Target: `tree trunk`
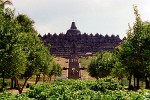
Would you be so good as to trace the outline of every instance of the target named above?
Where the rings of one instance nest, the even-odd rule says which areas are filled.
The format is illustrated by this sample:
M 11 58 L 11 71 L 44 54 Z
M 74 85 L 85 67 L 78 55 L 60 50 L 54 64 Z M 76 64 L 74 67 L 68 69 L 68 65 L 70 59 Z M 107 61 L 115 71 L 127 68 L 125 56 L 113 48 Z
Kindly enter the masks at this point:
M 52 76 L 49 76 L 49 82 L 51 82 Z
M 135 83 L 137 83 L 135 81 L 136 79 L 134 75 L 134 89 L 136 87 Z
M 21 92 L 18 93 L 21 94 L 23 90 L 23 88 L 24 88 L 26 84 L 28 79 L 30 78 L 28 77 L 24 79 L 26 80 L 25 81 L 21 89 Z
M 19 94 L 21 94 L 23 90 L 23 88 L 24 88 L 26 84 L 28 79 L 30 78 L 28 77 L 24 79 L 26 80 L 25 81 L 22 87 L 20 87 L 20 86 L 17 79 L 15 78 L 16 83 L 18 90 Z
M 37 84 L 40 79 L 40 75 L 36 75 L 36 79 L 35 84 Z
M 15 85 L 16 89 L 19 91 L 19 95 L 21 91 L 20 90 L 20 86 L 17 79 L 15 78 L 14 77 L 15 83 L 16 87 Z
M 14 89 L 14 81 L 12 77 L 11 80 L 11 89 Z
M 45 74 L 43 74 L 43 84 L 45 81 Z
M 17 89 L 17 84 L 15 83 L 17 83 L 15 78 L 14 80 L 14 89 Z
M 6 88 L 5 87 L 4 83 L 5 85 L 5 79 L 3 75 L 2 82 L 2 88 Z
M 148 79 L 147 78 L 149 77 L 145 77 L 145 81 L 146 87 L 144 88 L 149 89 L 150 88 L 149 84 L 150 84 Z
M 137 85 L 136 89 L 139 89 L 141 87 L 139 85 L 140 79 L 141 78 L 137 77 Z
M 100 78 L 96 77 L 96 81 L 97 80 Z
M 130 71 L 129 82 L 128 89 L 131 90 L 135 89 L 134 88 L 131 84 L 132 78 L 132 73 Z
M 129 78 L 129 83 L 128 88 L 130 88 L 131 84 L 131 75 Z

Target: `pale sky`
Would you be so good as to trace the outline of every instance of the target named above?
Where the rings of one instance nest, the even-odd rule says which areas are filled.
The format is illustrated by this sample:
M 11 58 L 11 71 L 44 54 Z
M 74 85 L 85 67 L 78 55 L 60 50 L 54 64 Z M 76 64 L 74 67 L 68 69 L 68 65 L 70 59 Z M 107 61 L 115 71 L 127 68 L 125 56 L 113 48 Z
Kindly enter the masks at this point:
M 134 15 L 133 9 L 133 5 L 137 5 L 142 19 L 144 21 L 150 20 L 150 0 L 12 0 L 13 4 L 13 6 L 16 10 L 16 14 L 20 13 L 21 14 L 25 14 L 35 21 L 35 27 L 38 32 L 42 35 L 49 33 L 53 34 L 56 33 L 58 34 L 62 32 L 65 33 L 70 27 L 71 22 L 75 20 L 77 28 L 83 33 L 85 32 L 89 34 L 91 33 L 95 34 L 97 33 L 101 33 L 102 35 L 106 35 L 106 34 L 110 35 L 112 34 L 116 35 L 118 34 L 121 38 L 125 36 L 128 29 L 128 22 L 132 25 L 135 20 Z

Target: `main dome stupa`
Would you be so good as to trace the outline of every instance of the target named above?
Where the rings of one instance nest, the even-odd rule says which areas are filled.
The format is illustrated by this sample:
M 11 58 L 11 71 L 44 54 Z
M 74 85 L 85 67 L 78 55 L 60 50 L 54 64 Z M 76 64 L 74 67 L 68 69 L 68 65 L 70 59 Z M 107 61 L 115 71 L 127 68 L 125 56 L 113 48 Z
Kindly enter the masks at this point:
M 71 27 L 68 31 L 67 29 L 66 35 L 76 36 L 77 35 L 81 34 L 80 30 L 78 30 L 75 24 L 75 22 L 72 22 Z

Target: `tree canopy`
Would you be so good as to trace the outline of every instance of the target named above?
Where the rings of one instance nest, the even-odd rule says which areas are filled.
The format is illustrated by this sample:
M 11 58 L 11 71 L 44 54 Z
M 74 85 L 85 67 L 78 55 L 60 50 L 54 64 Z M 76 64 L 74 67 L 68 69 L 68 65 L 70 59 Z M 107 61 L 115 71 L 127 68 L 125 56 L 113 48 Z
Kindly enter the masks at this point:
M 95 57 L 91 60 L 91 62 L 88 67 L 89 74 L 93 77 L 97 78 L 96 79 L 108 76 L 109 75 L 110 75 L 111 70 L 113 67 L 113 63 L 112 54 L 109 52 L 104 51 L 102 52 L 101 52 Z
M 19 93 L 21 93 L 28 79 L 33 75 L 35 75 L 42 72 L 45 73 L 49 73 L 52 69 L 52 61 L 53 57 L 50 55 L 49 48 L 44 46 L 43 42 L 42 42 L 33 26 L 34 22 L 34 21 L 30 19 L 27 15 L 24 15 L 20 14 L 16 16 L 14 15 L 14 11 L 8 8 L 0 8 L 0 75 L 3 79 L 3 83 L 5 78 L 10 78 L 14 80 L 15 82 L 19 91 Z M 25 80 L 23 87 L 21 88 L 18 82 L 19 77 L 20 78 L 26 79 Z
M 148 89 L 149 85 L 149 81 L 148 81 L 150 78 L 149 74 L 150 70 L 149 71 L 150 67 L 150 47 L 150 23 L 146 21 L 147 22 L 142 21 L 142 19 L 141 19 L 138 11 L 136 6 L 134 6 L 134 12 L 136 21 L 135 22 L 133 26 L 134 27 L 129 26 L 129 31 L 127 33 L 127 39 L 124 41 L 123 42 L 118 49 L 116 54 L 118 59 L 116 62 L 116 64 L 117 65 L 117 63 L 120 63 L 120 66 L 116 66 L 114 70 L 118 69 L 119 68 L 123 69 L 127 74 L 126 75 L 129 79 L 129 87 L 131 84 L 131 80 L 133 75 L 134 77 L 134 86 L 137 88 L 139 88 L 139 83 L 140 79 L 144 78 L 146 82 L 146 86 Z M 137 80 L 137 86 L 135 86 L 135 77 Z

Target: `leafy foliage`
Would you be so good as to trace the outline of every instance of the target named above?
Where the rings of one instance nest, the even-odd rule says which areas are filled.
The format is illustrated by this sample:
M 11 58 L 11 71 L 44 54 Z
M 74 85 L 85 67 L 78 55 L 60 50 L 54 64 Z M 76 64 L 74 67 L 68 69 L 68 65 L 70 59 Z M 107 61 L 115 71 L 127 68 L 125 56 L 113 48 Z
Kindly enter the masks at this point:
M 92 60 L 88 67 L 88 71 L 91 76 L 96 78 L 97 79 L 102 77 L 106 77 L 106 76 L 110 75 L 111 70 L 113 67 L 113 63 L 112 54 L 109 52 L 104 51 L 102 52 L 92 59 Z
M 36 33 L 36 31 L 33 26 L 34 25 L 34 21 L 30 19 L 27 15 L 21 14 L 19 14 L 16 18 L 17 23 L 20 25 L 20 31 L 28 33 Z
M 115 67 L 113 70 L 114 75 L 118 77 L 122 76 L 123 78 L 123 73 L 129 80 L 129 86 L 131 85 L 131 81 L 133 75 L 137 80 L 137 86 L 134 87 L 140 88 L 139 87 L 139 80 L 143 78 L 144 80 L 145 78 L 146 88 L 149 88 L 150 86 L 149 85 L 150 73 L 149 75 L 150 70 L 149 65 L 150 59 L 150 34 L 150 23 L 148 22 L 143 22 L 142 19 L 141 19 L 136 6 L 134 6 L 134 12 L 136 20 L 133 26 L 134 27 L 130 27 L 129 25 L 129 30 L 127 33 L 127 39 L 123 41 L 119 48 L 118 47 L 115 53 L 117 58 L 115 65 Z
M 30 98 L 43 99 L 49 98 L 52 99 L 52 98 L 55 99 L 59 98 L 60 99 L 84 99 L 89 98 L 98 99 L 102 93 L 105 91 L 98 89 L 100 88 L 94 88 L 97 90 L 93 90 L 95 89 L 93 88 L 101 85 L 101 87 L 106 89 L 106 91 L 110 89 L 111 90 L 119 90 L 123 88 L 118 87 L 114 87 L 118 85 L 115 84 L 119 84 L 118 81 L 114 81 L 114 79 L 112 78 L 108 78 L 106 79 L 102 79 L 97 81 L 87 80 L 59 80 L 52 83 L 51 84 L 39 85 L 32 86 L 32 90 L 27 93 Z M 109 88 L 107 88 L 103 86 L 99 83 L 103 82 L 103 85 L 107 86 L 107 84 Z M 110 83 L 111 82 L 113 83 Z M 108 84 L 109 83 L 111 84 Z M 111 87 L 113 88 L 110 88 Z
M 49 76 L 55 75 L 56 77 L 56 75 L 59 76 L 62 74 L 62 69 L 60 65 L 55 63 L 53 63 L 52 68 L 53 69 L 49 72 Z
M 123 89 L 123 86 L 119 83 L 118 79 L 116 79 L 111 77 L 107 77 L 102 79 L 101 79 L 96 82 L 93 84 L 92 83 L 91 89 L 95 91 L 99 91 L 104 92 L 108 90 L 119 90 Z
M 29 17 L 25 15 L 21 15 L 15 16 L 13 11 L 11 9 L 7 8 L 6 9 L 0 8 L 0 77 L 4 78 L 3 79 L 3 86 L 4 84 L 4 79 L 6 78 L 10 78 L 14 80 L 15 82 L 19 91 L 19 93 L 21 93 L 28 79 L 33 75 L 39 74 L 39 73 L 43 72 L 44 74 L 50 72 L 52 68 L 51 64 L 52 60 L 52 58 L 47 47 L 44 46 L 44 45 L 38 36 L 36 31 L 33 26 L 34 22 L 34 21 L 29 18 Z M 20 86 L 18 82 L 19 78 L 23 78 L 26 80 L 25 81 L 22 88 Z
M 78 100 L 101 100 L 149 100 L 150 96 L 150 90 L 139 90 L 135 92 L 136 91 L 127 91 L 123 89 L 122 88 L 116 80 L 117 79 L 114 79 L 109 77 L 107 78 L 101 79 L 97 81 L 89 80 L 59 80 L 55 81 L 50 84 L 44 84 L 32 85 L 31 90 L 29 91 L 25 94 L 20 94 L 16 95 L 16 96 L 6 92 L 1 95 L 0 94 L 0 99 L 15 100 L 36 100 L 34 99 L 43 100 L 48 100 L 46 99 L 55 100 Z M 96 86 L 99 86 L 99 88 L 95 88 L 97 90 L 92 90 L 94 89 L 92 88 Z M 105 91 L 101 90 L 100 87 L 105 87 L 106 88 L 102 88 L 106 90 Z M 100 83 L 102 82 L 103 84 Z

